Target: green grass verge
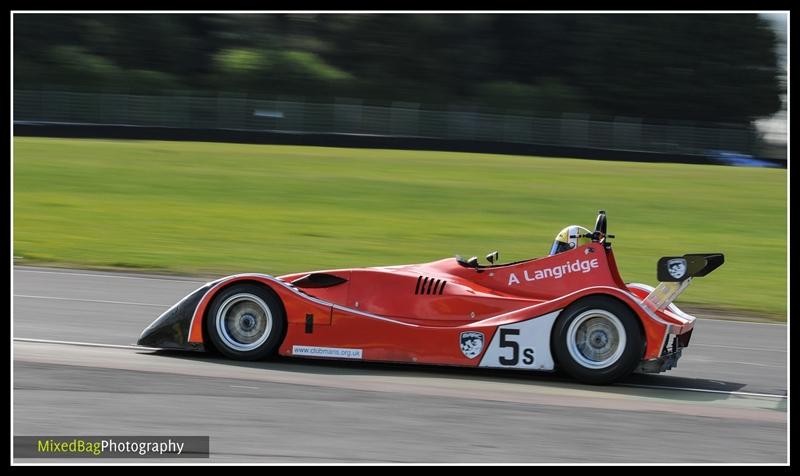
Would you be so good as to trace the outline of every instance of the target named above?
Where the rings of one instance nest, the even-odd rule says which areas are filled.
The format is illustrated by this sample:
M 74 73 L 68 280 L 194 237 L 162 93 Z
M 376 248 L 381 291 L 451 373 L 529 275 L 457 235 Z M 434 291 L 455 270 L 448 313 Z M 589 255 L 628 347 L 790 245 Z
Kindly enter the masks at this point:
M 14 254 L 26 262 L 50 262 L 95 267 L 113 266 L 187 273 L 263 272 L 273 274 L 318 269 L 423 262 L 453 255 L 480 255 L 498 249 L 503 262 L 545 255 L 555 234 L 564 226 L 578 223 L 591 229 L 598 208 L 607 210 L 617 258 L 625 280 L 655 284 L 655 264 L 658 257 L 693 252 L 725 252 L 726 264 L 707 278 L 698 278 L 678 301 L 682 303 L 756 311 L 785 320 L 787 265 L 787 170 L 675 164 L 650 164 L 461 153 L 180 142 L 80 140 L 14 138 Z

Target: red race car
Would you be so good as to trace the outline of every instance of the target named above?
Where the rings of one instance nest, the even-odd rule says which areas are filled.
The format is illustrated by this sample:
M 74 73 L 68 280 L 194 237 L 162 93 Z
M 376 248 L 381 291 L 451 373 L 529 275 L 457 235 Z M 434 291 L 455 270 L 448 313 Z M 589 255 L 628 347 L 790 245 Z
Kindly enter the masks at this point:
M 257 360 L 279 353 L 284 356 L 549 371 L 560 369 L 582 382 L 598 384 L 610 383 L 635 371 L 657 373 L 672 368 L 689 342 L 695 319 L 671 303 L 695 277 L 705 276 L 725 262 L 722 253 L 698 254 L 662 258 L 657 262 L 658 287 L 625 283 L 620 276 L 608 238 L 606 212 L 600 211 L 593 232 L 578 226 L 567 227 L 557 235 L 549 256 L 506 264 L 497 264 L 497 251 L 487 255 L 488 265 L 479 264 L 477 258 L 450 258 L 423 264 L 317 271 L 275 277 L 261 274 L 239 274 L 209 282 L 179 301 L 144 330 L 137 343 L 142 346 L 201 351 L 212 348 L 235 360 Z

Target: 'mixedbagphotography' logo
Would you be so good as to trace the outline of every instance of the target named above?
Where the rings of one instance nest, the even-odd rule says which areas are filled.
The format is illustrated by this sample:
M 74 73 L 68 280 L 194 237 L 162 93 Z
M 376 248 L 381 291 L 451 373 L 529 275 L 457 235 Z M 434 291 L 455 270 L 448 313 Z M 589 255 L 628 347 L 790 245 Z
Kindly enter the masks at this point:
M 62 436 L 14 436 L 14 458 L 209 458 L 209 436 Z

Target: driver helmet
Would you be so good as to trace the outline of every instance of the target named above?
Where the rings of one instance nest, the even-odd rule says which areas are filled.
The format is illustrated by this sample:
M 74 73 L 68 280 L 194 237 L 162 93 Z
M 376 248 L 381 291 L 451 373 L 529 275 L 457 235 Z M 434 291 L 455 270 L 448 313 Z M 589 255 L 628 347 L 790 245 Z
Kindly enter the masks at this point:
M 591 232 L 586 228 L 576 225 L 572 225 L 562 229 L 556 236 L 549 254 L 551 256 L 587 244 L 591 242 L 591 238 L 584 235 L 591 235 Z

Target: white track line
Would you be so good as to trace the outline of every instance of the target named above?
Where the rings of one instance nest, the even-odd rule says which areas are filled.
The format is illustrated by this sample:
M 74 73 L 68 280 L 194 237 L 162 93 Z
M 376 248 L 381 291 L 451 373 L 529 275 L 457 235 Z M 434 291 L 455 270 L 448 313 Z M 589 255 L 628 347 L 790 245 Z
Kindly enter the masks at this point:
M 758 322 L 738 320 L 728 319 L 718 319 L 701 317 L 701 315 L 696 315 L 700 320 L 705 321 L 721 322 L 728 323 L 742 324 L 753 325 L 757 325 L 780 326 L 787 327 L 787 323 L 778 323 Z
M 738 350 L 764 351 L 769 352 L 773 352 L 786 353 L 788 350 L 780 349 L 758 348 L 743 347 L 723 345 L 705 344 L 691 344 L 690 347 L 705 347 L 724 348 Z
M 702 364 L 728 364 L 747 365 L 751 365 L 754 367 L 768 367 L 776 369 L 781 369 L 785 367 L 784 365 L 761 364 L 757 362 L 743 362 L 735 360 L 715 360 L 699 358 L 693 355 L 688 357 L 688 355 L 683 359 L 687 362 L 696 362 Z
M 43 344 L 69 345 L 80 346 L 109 348 L 128 349 L 154 351 L 161 349 L 136 345 L 129 345 L 107 344 L 94 343 L 71 341 L 66 341 L 43 339 L 24 338 L 14 337 L 13 340 L 17 342 L 44 343 Z
M 748 396 L 772 398 L 787 399 L 787 395 L 771 394 L 733 391 L 727 391 L 707 389 L 702 389 L 683 387 L 661 386 L 634 384 L 619 384 L 618 386 L 654 389 L 660 389 L 699 392 L 732 395 L 741 396 Z
M 684 360 L 688 362 L 706 363 L 727 364 L 731 364 L 746 365 L 764 367 L 781 368 L 785 367 L 782 365 L 778 365 L 741 361 L 721 360 L 709 359 L 699 356 L 692 354 L 685 356 Z
M 44 296 L 32 295 L 14 294 L 14 297 L 35 299 L 58 300 L 96 303 L 115 304 L 130 305 L 154 307 L 167 308 L 171 306 L 170 304 L 155 304 L 135 302 L 117 301 L 101 300 L 70 298 L 62 297 Z
M 765 364 L 753 362 L 731 361 L 715 361 L 718 363 L 727 363 L 743 365 L 747 365 L 763 367 L 776 368 L 782 368 L 785 366 L 781 365 L 777 365 Z
M 631 387 L 661 390 L 674 390 L 733 395 L 738 396 L 747 396 L 786 399 L 785 395 L 731 391 L 727 391 L 693 388 L 649 385 L 633 384 L 619 384 L 618 387 Z M 155 351 L 160 349 L 133 345 L 120 345 L 65 341 L 41 339 L 19 338 L 14 337 L 13 341 L 63 345 L 69 345 L 114 348 Z
M 155 280 L 175 282 L 200 283 L 204 283 L 207 281 L 199 281 L 190 279 L 170 278 L 168 277 L 162 278 L 146 276 L 131 276 L 116 274 L 106 274 L 84 273 L 77 272 L 57 271 L 45 270 L 23 269 L 14 268 L 14 272 L 22 272 L 33 273 L 50 274 L 71 275 L 108 278 L 130 279 L 147 280 Z

